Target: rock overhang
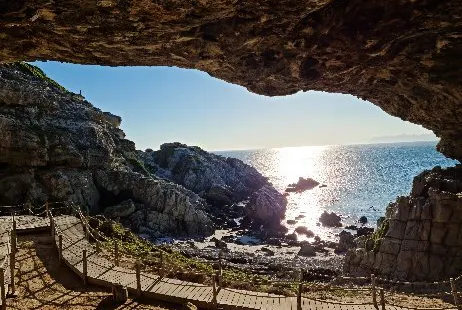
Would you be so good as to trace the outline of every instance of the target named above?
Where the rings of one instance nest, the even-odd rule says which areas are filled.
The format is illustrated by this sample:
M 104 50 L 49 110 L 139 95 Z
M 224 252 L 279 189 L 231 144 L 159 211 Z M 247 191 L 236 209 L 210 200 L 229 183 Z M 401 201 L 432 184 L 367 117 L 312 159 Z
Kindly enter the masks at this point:
M 443 1 L 349 1 L 315 0 L 302 2 L 294 0 L 241 1 L 219 0 L 183 1 L 167 0 L 153 1 L 141 0 L 123 1 L 115 0 L 42 2 L 23 0 L 0 3 L 0 63 L 21 60 L 54 60 L 85 64 L 97 64 L 114 66 L 131 65 L 164 65 L 199 69 L 213 76 L 245 87 L 253 92 L 270 96 L 291 94 L 301 90 L 316 90 L 351 94 L 371 102 L 390 114 L 433 130 L 441 139 L 439 150 L 449 157 L 462 159 L 462 127 L 459 120 L 462 106 L 462 7 L 457 0 Z

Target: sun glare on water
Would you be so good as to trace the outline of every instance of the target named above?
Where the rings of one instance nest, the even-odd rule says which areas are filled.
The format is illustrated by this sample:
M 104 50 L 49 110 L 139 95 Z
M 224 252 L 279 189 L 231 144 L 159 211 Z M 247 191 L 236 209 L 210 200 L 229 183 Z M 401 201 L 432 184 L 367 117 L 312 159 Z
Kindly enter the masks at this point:
M 281 148 L 272 150 L 272 159 L 269 161 L 273 167 L 267 167 L 267 171 L 271 171 L 273 184 L 279 191 L 284 192 L 289 184 L 297 182 L 300 177 L 311 177 L 320 183 L 320 185 L 310 190 L 298 193 L 288 193 L 287 199 L 288 203 L 286 217 L 283 223 L 288 227 L 290 232 L 299 226 L 304 226 L 311 230 L 317 235 L 324 239 L 331 239 L 337 230 L 327 230 L 319 226 L 318 220 L 323 211 L 330 205 L 335 202 L 335 194 L 328 187 L 329 181 L 332 180 L 332 173 L 336 173 L 328 166 L 329 146 L 311 146 L 309 147 L 295 147 Z M 287 220 L 297 220 L 296 224 L 287 224 Z M 300 240 L 307 239 L 302 236 L 298 236 Z

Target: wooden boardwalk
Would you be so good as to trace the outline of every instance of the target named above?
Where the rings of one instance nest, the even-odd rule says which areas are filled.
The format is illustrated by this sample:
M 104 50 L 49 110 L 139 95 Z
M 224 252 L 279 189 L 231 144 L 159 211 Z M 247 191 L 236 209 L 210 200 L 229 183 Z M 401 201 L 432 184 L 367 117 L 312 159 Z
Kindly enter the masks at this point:
M 62 251 L 61 261 L 86 282 L 107 287 L 111 287 L 115 284 L 126 286 L 129 292 L 136 296 L 141 294 L 146 298 L 151 298 L 179 304 L 183 304 L 189 301 L 201 308 L 233 310 L 261 309 L 268 310 L 276 309 L 289 310 L 297 310 L 297 298 L 270 294 L 225 288 L 217 289 L 216 301 L 214 300 L 213 287 L 195 283 L 162 277 L 148 273 L 140 272 L 138 281 L 136 271 L 118 266 L 98 253 L 91 243 L 86 239 L 84 229 L 80 219 L 76 217 L 67 215 L 53 217 L 54 229 L 54 237 L 59 255 L 60 239 Z M 11 216 L 0 217 L 0 263 L 3 262 L 3 266 L 5 281 L 5 293 L 11 284 L 11 270 L 9 264 L 9 258 L 11 254 L 11 242 L 16 239 L 10 237 L 13 222 Z M 372 305 L 355 305 L 339 304 L 314 300 L 302 296 L 301 303 L 301 309 L 328 310 L 370 310 L 377 309 Z M 15 216 L 17 232 L 27 232 L 51 228 L 48 218 L 28 216 Z M 399 310 L 404 309 L 386 305 L 385 310 Z
M 174 279 L 165 278 L 141 272 L 140 277 L 141 287 L 137 288 L 136 271 L 118 267 L 97 253 L 94 247 L 86 240 L 83 226 L 78 218 L 71 216 L 58 216 L 54 218 L 57 232 L 55 238 L 57 245 L 59 239 L 58 234 L 62 234 L 63 261 L 76 273 L 83 278 L 85 273 L 83 260 L 84 250 L 86 251 L 87 262 L 86 269 L 86 281 L 99 285 L 109 287 L 116 283 L 126 286 L 131 294 L 139 294 L 140 288 L 144 297 L 157 299 L 180 304 L 191 302 L 200 308 L 215 309 L 215 304 L 213 298 L 213 287 Z M 216 302 L 217 308 L 228 309 L 272 309 L 297 310 L 297 298 L 270 294 L 223 288 L 218 291 Z M 302 298 L 302 309 L 337 310 L 371 310 L 376 308 L 371 305 L 343 305 L 311 300 L 307 298 Z M 397 310 L 393 307 L 387 306 L 386 310 Z

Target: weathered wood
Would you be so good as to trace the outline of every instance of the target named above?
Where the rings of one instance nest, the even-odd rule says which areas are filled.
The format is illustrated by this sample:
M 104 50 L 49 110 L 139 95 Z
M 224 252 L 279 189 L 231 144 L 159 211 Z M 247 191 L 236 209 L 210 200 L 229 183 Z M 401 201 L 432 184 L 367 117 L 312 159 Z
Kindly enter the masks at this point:
M 138 297 L 142 295 L 141 280 L 141 265 L 140 261 L 137 261 L 135 265 L 136 269 L 136 283 Z
M 82 252 L 82 265 L 83 279 L 84 285 L 87 285 L 88 279 L 88 272 L 87 255 L 87 250 L 84 249 Z
M 383 289 L 380 289 L 380 301 L 382 310 L 385 310 L 385 302 L 384 293 Z
M 10 277 L 11 281 L 10 282 L 11 293 L 13 296 L 16 292 L 15 279 L 15 268 L 16 258 L 15 260 L 16 254 L 16 250 L 14 250 L 13 244 L 16 244 L 16 239 L 15 234 L 11 234 L 11 247 L 12 249 L 10 255 Z M 15 232 L 15 225 L 13 225 Z
M 58 236 L 58 254 L 59 264 L 62 264 L 63 256 L 63 237 L 60 233 Z
M 372 298 L 374 307 L 378 309 L 378 307 L 376 295 L 376 279 L 374 274 L 371 274 L 371 282 Z
M 115 266 L 119 266 L 119 245 L 117 241 L 115 241 L 114 244 L 114 262 Z
M 453 278 L 450 278 L 451 292 L 453 296 L 455 306 L 460 310 L 461 308 L 460 301 L 459 303 L 459 298 L 455 283 Z
M 217 307 L 217 295 L 218 293 L 216 285 L 216 276 L 214 275 L 212 275 L 212 281 L 213 293 L 213 297 L 212 302 L 214 306 L 215 310 Z
M 6 288 L 5 277 L 4 268 L 2 267 L 0 267 L 0 291 L 1 307 L 2 309 L 6 309 Z

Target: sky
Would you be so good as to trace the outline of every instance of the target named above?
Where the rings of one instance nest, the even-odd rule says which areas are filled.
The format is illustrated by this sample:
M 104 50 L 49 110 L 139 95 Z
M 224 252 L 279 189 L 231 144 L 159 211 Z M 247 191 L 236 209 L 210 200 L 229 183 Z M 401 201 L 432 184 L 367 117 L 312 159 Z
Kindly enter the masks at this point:
M 404 136 L 419 136 L 432 133 L 420 126 L 403 121 L 386 113 L 371 103 L 349 95 L 310 91 L 287 96 L 269 97 L 254 94 L 239 86 L 212 77 L 202 71 L 172 67 L 108 67 L 70 64 L 55 62 L 35 62 L 46 74 L 69 90 L 77 93 L 81 90 L 84 97 L 96 107 L 122 117 L 122 128 L 129 139 L 135 142 L 137 149 L 143 150 L 147 148 L 158 149 L 162 143 L 178 141 L 190 145 L 197 145 L 209 151 L 287 147 L 317 145 L 354 144 L 377 141 L 377 137 Z

